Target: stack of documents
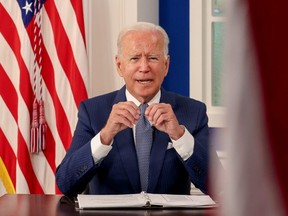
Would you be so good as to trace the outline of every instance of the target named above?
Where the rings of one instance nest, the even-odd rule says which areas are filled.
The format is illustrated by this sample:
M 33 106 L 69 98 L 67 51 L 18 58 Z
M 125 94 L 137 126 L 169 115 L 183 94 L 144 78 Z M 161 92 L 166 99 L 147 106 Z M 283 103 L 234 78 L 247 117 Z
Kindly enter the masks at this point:
M 100 209 L 123 208 L 147 208 L 151 207 L 168 208 L 201 208 L 216 207 L 216 203 L 207 195 L 183 195 L 161 194 L 154 194 L 142 192 L 143 193 L 135 194 L 111 195 L 86 195 L 80 194 L 77 196 L 78 208 L 81 209 Z

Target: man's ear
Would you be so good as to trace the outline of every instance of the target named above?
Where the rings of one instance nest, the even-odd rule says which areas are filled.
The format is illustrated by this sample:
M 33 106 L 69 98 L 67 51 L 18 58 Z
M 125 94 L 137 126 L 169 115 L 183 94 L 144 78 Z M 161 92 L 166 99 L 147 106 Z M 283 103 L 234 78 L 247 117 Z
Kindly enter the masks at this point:
M 168 73 L 170 62 L 170 57 L 168 54 L 165 62 L 165 66 L 166 68 L 165 77 L 166 77 Z
M 115 57 L 115 63 L 118 74 L 122 77 L 123 76 L 121 68 L 121 60 L 119 56 L 117 54 Z

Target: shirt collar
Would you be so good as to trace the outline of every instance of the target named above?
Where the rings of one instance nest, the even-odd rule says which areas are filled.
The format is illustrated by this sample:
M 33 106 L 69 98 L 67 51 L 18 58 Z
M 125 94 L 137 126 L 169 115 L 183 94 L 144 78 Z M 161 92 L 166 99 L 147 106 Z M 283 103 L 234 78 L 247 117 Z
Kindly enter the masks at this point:
M 135 106 L 140 106 L 141 103 L 134 97 L 133 97 L 131 93 L 126 89 L 125 95 L 126 94 L 127 101 L 131 101 L 135 103 L 137 105 Z M 160 101 L 161 93 L 160 89 L 157 93 L 147 104 L 150 105 L 153 103 L 159 103 Z

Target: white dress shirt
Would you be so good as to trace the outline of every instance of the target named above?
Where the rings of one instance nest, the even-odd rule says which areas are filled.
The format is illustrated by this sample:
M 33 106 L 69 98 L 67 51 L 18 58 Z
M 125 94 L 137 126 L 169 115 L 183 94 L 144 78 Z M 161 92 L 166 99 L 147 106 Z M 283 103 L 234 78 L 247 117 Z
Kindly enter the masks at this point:
M 194 138 L 187 129 L 183 126 L 185 130 L 184 135 L 177 140 L 174 140 L 170 138 L 172 142 L 168 144 L 167 149 L 174 148 L 184 161 L 188 159 L 193 153 L 194 145 Z M 100 134 L 100 132 L 92 138 L 91 143 L 91 149 L 92 155 L 96 164 L 100 162 L 102 159 L 106 157 L 112 148 L 113 140 L 112 141 L 109 145 L 105 145 L 101 143 Z M 127 101 L 131 101 L 135 103 L 137 105 L 135 106 L 140 106 L 141 103 L 129 93 L 127 89 L 126 90 L 126 95 Z M 149 105 L 153 103 L 159 103 L 161 95 L 161 91 L 159 91 L 152 100 L 149 101 L 148 104 Z M 135 141 L 135 124 L 133 128 L 134 139 Z

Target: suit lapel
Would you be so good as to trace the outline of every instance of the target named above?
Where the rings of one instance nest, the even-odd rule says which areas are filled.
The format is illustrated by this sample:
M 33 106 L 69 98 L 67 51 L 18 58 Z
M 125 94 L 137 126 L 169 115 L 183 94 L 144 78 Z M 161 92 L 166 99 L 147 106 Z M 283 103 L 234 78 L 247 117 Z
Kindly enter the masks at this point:
M 157 185 L 160 173 L 164 162 L 165 156 L 167 150 L 168 142 L 172 142 L 171 141 L 170 137 L 166 133 L 159 131 L 155 128 L 153 143 L 151 151 L 150 159 L 149 178 L 149 183 L 148 190 L 150 191 L 154 191 Z M 175 104 L 175 98 L 163 89 L 161 89 L 161 94 L 160 103 L 168 103 L 172 106 L 172 110 L 174 108 Z
M 140 182 L 139 171 L 136 152 L 135 147 L 133 136 L 133 132 L 132 129 L 128 128 L 116 134 L 114 141 L 115 142 L 113 145 L 117 146 L 121 159 L 123 163 L 123 166 L 129 179 L 132 186 L 135 192 L 140 190 Z
M 160 175 L 164 160 L 167 148 L 168 143 L 170 139 L 168 135 L 164 133 L 157 130 L 154 133 L 154 137 L 151 152 L 150 158 L 149 175 L 149 180 L 148 191 L 154 191 L 158 181 L 159 175 Z
M 120 132 L 114 137 L 114 141 L 113 146 L 117 147 L 119 153 L 122 161 L 123 162 L 123 166 L 129 179 L 132 186 L 135 192 L 141 190 L 140 183 L 139 171 L 135 146 L 132 129 L 128 128 Z M 117 93 L 115 97 L 114 104 L 118 103 L 122 101 L 127 101 L 127 99 L 125 93 L 126 88 L 124 85 Z

